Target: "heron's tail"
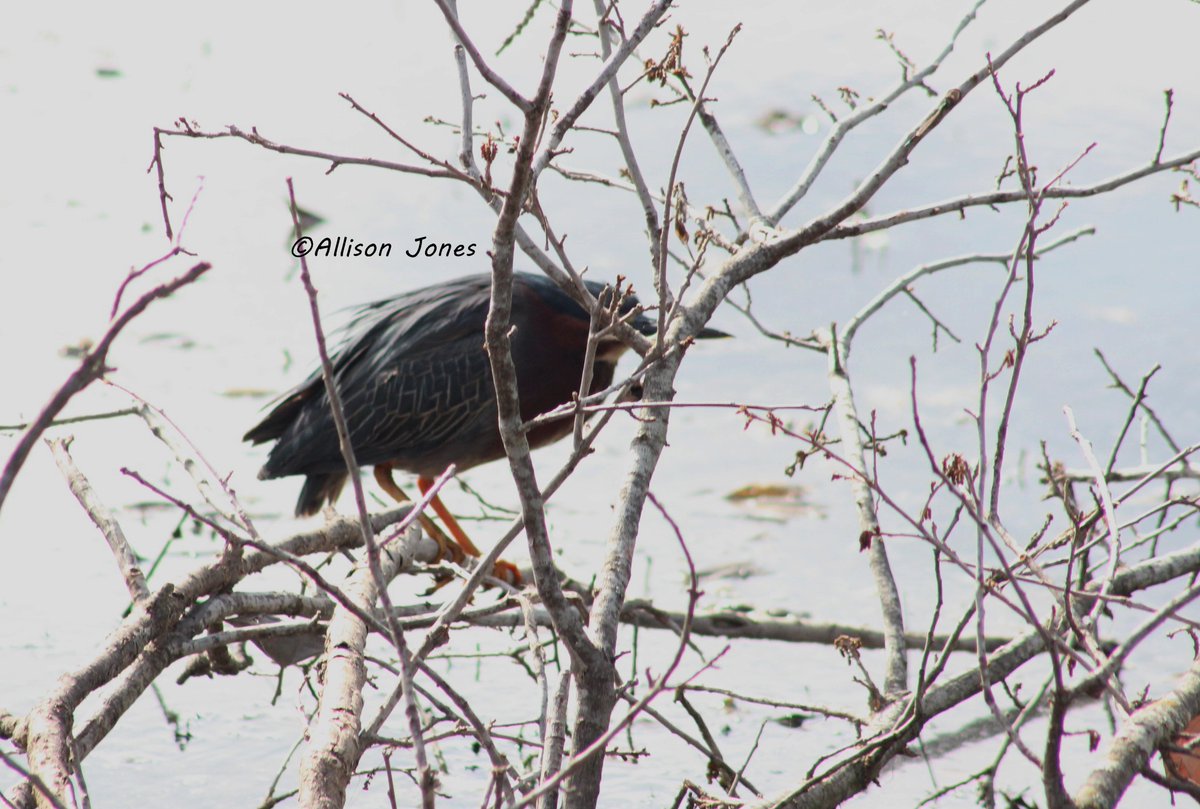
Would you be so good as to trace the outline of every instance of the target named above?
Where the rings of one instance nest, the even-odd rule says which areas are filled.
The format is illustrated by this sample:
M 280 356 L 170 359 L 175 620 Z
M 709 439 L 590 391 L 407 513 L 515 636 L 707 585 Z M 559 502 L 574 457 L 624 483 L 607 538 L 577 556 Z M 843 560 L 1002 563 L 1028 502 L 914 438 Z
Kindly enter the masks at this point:
M 295 515 L 299 517 L 310 516 L 318 512 L 326 502 L 333 503 L 339 496 L 347 480 L 347 475 L 344 471 L 339 473 L 315 474 L 307 476 L 296 505 Z

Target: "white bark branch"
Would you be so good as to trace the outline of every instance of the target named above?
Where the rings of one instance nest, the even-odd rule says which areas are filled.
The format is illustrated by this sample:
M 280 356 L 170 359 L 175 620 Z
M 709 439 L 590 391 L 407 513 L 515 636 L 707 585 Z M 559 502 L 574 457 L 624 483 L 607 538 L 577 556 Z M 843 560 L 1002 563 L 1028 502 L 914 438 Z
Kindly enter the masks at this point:
M 1198 659 L 1184 676 L 1178 686 L 1168 694 L 1141 708 L 1125 719 L 1105 755 L 1104 763 L 1093 771 L 1073 798 L 1077 809 L 1108 809 L 1115 806 L 1133 779 L 1142 769 L 1159 746 L 1173 741 L 1179 733 L 1200 711 L 1200 659 Z

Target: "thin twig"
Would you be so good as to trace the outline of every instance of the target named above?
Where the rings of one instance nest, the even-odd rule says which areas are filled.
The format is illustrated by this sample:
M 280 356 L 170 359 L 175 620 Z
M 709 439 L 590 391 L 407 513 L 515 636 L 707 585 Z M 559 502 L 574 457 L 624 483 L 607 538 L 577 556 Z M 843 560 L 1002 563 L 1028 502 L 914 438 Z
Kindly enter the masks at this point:
M 183 274 L 145 293 L 113 321 L 97 345 L 86 353 L 77 367 L 23 433 L 0 475 L 0 509 L 33 445 L 70 400 L 78 393 L 112 369 L 107 366 L 107 356 L 112 344 L 126 326 L 143 312 L 154 301 L 169 296 L 179 289 L 193 282 L 212 267 L 208 262 L 200 262 Z

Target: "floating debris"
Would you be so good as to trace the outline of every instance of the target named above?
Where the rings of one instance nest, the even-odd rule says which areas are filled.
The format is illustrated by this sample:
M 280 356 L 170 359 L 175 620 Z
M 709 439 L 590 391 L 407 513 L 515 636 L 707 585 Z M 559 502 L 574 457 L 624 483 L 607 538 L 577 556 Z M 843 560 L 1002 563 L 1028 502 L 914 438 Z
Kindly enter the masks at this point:
M 251 398 L 258 399 L 272 397 L 277 394 L 275 390 L 252 388 L 230 388 L 217 394 L 227 398 Z
M 65 358 L 79 359 L 85 356 L 94 346 L 93 340 L 87 338 L 83 338 L 77 344 L 64 346 L 59 349 L 59 355 Z
M 778 517 L 787 518 L 799 516 L 823 516 L 821 509 L 809 500 L 808 493 L 802 486 L 779 484 L 748 484 L 726 495 L 724 499 L 736 503 L 751 503 L 768 511 Z

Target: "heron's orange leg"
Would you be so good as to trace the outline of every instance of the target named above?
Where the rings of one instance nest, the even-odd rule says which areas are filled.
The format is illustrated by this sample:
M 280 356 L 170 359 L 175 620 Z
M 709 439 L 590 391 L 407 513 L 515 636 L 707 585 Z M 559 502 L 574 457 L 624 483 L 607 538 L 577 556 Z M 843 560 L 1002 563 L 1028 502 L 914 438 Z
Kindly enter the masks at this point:
M 470 539 L 454 517 L 441 501 L 436 493 L 429 503 L 433 508 L 457 543 L 466 553 L 481 558 L 482 554 Z M 498 559 L 491 574 L 495 577 L 514 585 L 520 585 L 522 580 L 519 570 L 513 563 Z M 422 495 L 426 495 L 434 483 L 433 479 L 419 476 L 417 483 Z
M 439 497 L 435 494 L 429 504 L 439 516 L 449 533 L 463 550 L 468 554 L 475 557 L 479 557 L 483 555 L 470 539 L 454 517 L 441 501 Z M 423 496 L 427 495 L 435 480 L 424 477 L 418 477 L 417 485 Z
M 439 545 L 439 558 L 448 558 L 457 564 L 464 562 L 466 549 L 452 540 L 425 514 L 421 514 L 419 518 L 421 524 L 426 533 Z M 385 464 L 374 466 L 374 475 L 377 482 L 383 490 L 399 503 L 412 501 L 395 482 L 392 476 L 392 466 Z M 477 550 L 473 555 L 479 556 Z

